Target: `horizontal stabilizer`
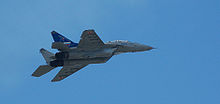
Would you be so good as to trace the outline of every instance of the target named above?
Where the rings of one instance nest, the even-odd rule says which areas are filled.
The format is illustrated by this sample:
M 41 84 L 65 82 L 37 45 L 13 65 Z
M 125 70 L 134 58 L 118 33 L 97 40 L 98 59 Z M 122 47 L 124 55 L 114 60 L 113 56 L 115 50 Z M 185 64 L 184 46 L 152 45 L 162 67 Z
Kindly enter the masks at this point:
M 48 65 L 42 65 L 38 67 L 36 71 L 32 74 L 32 76 L 39 77 L 47 73 L 56 67 L 52 67 Z
M 63 66 L 63 67 L 54 78 L 52 81 L 53 82 L 61 81 L 62 80 L 66 78 L 79 70 L 88 65 L 89 64 L 83 64 L 77 63 L 79 64 L 75 64 L 70 66 Z

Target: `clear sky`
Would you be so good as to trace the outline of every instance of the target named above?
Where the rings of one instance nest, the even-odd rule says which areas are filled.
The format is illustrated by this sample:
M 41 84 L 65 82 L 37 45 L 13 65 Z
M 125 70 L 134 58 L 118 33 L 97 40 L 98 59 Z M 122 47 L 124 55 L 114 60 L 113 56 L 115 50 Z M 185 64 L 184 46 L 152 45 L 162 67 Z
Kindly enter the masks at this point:
M 1 39 L 0 43 L 1 47 L 0 70 L 0 103 L 3 104 L 97 104 L 220 104 L 220 0 L 0 0 L 0 33 Z M 120 39 L 137 42 L 159 48 L 148 52 L 122 54 L 114 57 L 105 64 L 90 65 L 64 80 L 57 83 L 53 83 L 49 81 L 56 75 L 60 68 L 58 68 L 39 78 L 32 77 L 31 73 L 40 65 L 46 64 L 39 51 L 40 48 L 45 48 L 53 52 L 57 51 L 50 49 L 52 40 L 50 32 L 54 30 L 61 33 L 75 42 L 79 41 L 81 33 L 86 29 L 94 29 L 104 42 Z

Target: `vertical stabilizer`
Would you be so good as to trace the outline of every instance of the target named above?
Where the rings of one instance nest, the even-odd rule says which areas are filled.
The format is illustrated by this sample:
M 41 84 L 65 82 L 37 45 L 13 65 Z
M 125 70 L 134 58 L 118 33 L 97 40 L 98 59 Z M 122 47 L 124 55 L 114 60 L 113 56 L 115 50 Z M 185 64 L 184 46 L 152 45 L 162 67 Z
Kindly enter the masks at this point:
M 54 42 L 61 42 L 68 46 L 69 47 L 76 47 L 78 44 L 79 43 L 75 43 L 73 42 L 69 39 L 60 34 L 55 31 L 52 31 L 51 33 L 54 40 Z
M 50 65 L 50 61 L 51 61 L 55 60 L 53 58 L 55 55 L 52 53 L 48 51 L 43 48 L 41 49 L 40 50 L 40 51 L 45 60 L 48 65 Z

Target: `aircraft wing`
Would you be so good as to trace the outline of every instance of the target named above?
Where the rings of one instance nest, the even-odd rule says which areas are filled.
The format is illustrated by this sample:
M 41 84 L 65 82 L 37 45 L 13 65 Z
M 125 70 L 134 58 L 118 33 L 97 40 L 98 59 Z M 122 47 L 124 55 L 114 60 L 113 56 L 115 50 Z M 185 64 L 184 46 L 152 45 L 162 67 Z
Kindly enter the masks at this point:
M 103 41 L 101 40 L 94 30 L 84 30 L 86 31 L 82 31 L 84 32 L 82 33 L 80 41 L 77 48 L 84 50 L 95 50 L 103 47 L 104 45 Z
M 60 81 L 71 75 L 84 67 L 88 65 L 89 64 L 77 64 L 70 66 L 66 66 L 64 65 L 63 67 L 54 78 L 52 81 L 53 82 Z

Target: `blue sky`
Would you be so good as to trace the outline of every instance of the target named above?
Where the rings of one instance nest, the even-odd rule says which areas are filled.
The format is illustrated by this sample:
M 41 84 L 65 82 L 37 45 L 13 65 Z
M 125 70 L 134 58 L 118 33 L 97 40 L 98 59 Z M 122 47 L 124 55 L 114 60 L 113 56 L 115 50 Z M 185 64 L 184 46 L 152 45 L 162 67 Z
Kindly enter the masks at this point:
M 70 103 L 83 104 L 220 104 L 220 46 L 220 0 L 107 0 L 16 0 L 1 0 L 0 5 L 0 10 L 1 54 L 0 62 L 2 67 L 0 70 L 0 102 L 6 104 L 37 104 L 41 103 L 60 104 Z M 53 29 L 78 43 L 81 34 L 84 29 L 94 29 L 101 38 L 105 41 L 121 39 L 140 43 L 150 45 L 159 49 L 146 52 L 131 54 L 123 54 L 113 57 L 110 61 L 105 64 L 90 65 L 63 81 L 58 83 L 51 83 L 50 81 L 60 69 L 58 68 L 39 78 L 32 77 L 31 74 L 39 65 L 46 64 L 39 51 L 40 48 L 45 48 L 53 52 L 57 51 L 50 49 L 52 40 L 50 33 Z

